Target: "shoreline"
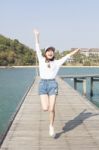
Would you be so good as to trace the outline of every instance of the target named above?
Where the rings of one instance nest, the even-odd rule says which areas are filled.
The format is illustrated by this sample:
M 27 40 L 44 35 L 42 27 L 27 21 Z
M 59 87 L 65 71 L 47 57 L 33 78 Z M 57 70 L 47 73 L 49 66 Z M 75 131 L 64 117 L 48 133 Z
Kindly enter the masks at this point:
M 35 68 L 40 66 L 0 66 L 0 69 L 10 69 L 13 68 L 11 69 L 16 68 Z M 60 66 L 63 68 L 99 68 L 99 66 Z
M 6 69 L 13 68 L 11 69 L 16 68 L 35 68 L 39 66 L 0 66 L 1 69 Z

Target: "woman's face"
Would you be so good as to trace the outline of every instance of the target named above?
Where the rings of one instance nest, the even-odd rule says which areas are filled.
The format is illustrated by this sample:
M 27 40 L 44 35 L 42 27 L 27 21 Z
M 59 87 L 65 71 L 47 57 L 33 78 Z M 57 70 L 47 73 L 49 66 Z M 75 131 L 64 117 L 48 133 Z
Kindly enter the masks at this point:
M 47 52 L 46 50 L 45 57 L 50 60 L 51 59 L 54 57 L 54 54 L 53 50 L 49 49 Z

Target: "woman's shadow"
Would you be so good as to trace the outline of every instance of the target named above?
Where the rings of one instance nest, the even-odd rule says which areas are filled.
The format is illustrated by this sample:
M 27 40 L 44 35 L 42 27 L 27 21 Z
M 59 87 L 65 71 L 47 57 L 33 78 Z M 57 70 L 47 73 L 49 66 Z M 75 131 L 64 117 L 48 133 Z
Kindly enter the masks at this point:
M 86 109 L 84 110 L 79 114 L 72 120 L 71 120 L 66 123 L 65 124 L 61 132 L 57 133 L 55 137 L 55 139 L 59 138 L 62 134 L 67 132 L 75 128 L 81 124 L 83 123 L 83 121 L 89 118 L 94 116 L 99 115 L 98 113 L 93 114 L 92 112 L 86 112 L 87 110 Z

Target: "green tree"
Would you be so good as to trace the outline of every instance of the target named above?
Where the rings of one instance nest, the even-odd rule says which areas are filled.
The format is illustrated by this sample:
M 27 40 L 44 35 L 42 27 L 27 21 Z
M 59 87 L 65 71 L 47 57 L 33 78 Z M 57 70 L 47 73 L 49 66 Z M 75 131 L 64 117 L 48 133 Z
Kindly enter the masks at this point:
M 12 40 L 1 35 L 0 36 L 0 65 L 34 65 L 35 63 L 35 51 L 32 49 L 31 49 L 25 45 L 19 42 L 17 39 L 13 40 Z

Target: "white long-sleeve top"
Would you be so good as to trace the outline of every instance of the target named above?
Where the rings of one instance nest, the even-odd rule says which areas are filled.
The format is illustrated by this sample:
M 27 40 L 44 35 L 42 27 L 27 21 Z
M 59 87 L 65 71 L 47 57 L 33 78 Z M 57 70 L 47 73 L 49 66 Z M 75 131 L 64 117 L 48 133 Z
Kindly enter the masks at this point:
M 68 55 L 68 54 L 60 59 L 58 60 L 54 60 L 47 63 L 46 62 L 46 58 L 42 56 L 41 49 L 40 51 L 39 45 L 40 44 L 36 43 L 36 51 L 39 62 L 39 66 L 40 78 L 43 79 L 55 79 L 56 76 L 59 70 L 59 69 L 63 63 L 69 59 L 71 57 L 69 56 Z M 50 68 L 48 67 L 48 63 L 50 63 Z

